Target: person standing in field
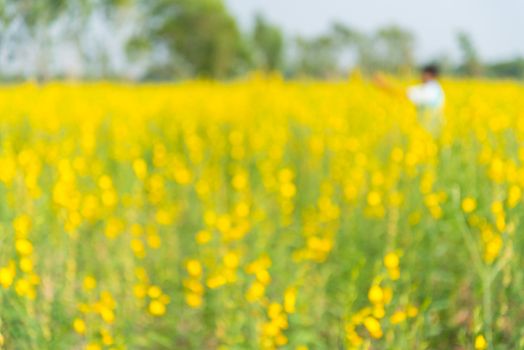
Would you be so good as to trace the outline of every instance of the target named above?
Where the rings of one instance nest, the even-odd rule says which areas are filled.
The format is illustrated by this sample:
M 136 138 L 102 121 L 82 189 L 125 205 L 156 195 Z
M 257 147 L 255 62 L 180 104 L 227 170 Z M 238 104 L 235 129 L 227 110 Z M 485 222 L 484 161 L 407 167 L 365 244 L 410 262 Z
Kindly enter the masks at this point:
M 439 68 L 435 65 L 426 65 L 421 71 L 421 83 L 407 88 L 404 96 L 416 106 L 417 110 L 418 120 L 422 127 L 436 138 L 440 135 L 444 123 L 443 110 L 445 99 L 445 94 L 438 80 L 439 74 Z M 376 85 L 388 91 L 394 92 L 395 90 L 392 85 L 381 75 L 377 75 L 374 80 Z

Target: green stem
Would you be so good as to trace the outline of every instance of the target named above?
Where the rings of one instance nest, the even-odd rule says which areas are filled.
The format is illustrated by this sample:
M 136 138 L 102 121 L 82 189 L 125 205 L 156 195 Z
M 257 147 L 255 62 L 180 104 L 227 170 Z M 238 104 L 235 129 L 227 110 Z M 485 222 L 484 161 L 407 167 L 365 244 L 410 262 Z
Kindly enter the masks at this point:
M 471 231 L 466 222 L 464 215 L 460 214 L 460 217 L 458 221 L 460 228 L 459 230 L 464 238 L 465 243 L 478 274 L 482 281 L 482 297 L 483 303 L 482 307 L 483 311 L 485 337 L 488 344 L 488 350 L 494 350 L 493 331 L 493 311 L 491 285 L 498 271 L 492 272 L 489 266 L 486 267 L 482 262 L 481 253 L 477 245 L 471 235 Z M 455 203 L 460 204 L 460 193 L 457 187 L 453 192 Z M 505 263 L 500 263 L 502 267 Z M 458 205 L 458 209 L 460 210 L 460 205 Z
M 492 303 L 491 282 L 491 278 L 490 274 L 486 272 L 482 279 L 483 283 L 483 309 L 485 328 L 486 340 L 488 344 L 488 350 L 494 350 L 493 335 L 493 316 Z

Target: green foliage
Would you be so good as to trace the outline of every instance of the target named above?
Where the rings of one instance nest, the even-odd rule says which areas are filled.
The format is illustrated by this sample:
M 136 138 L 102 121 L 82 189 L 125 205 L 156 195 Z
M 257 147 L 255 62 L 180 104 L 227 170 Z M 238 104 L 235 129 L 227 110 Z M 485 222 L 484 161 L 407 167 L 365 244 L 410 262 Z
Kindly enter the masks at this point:
M 282 32 L 279 27 L 269 23 L 261 14 L 256 16 L 252 37 L 255 64 L 256 68 L 266 71 L 273 71 L 281 69 L 283 66 L 284 52 L 284 40 Z
M 486 70 L 488 75 L 494 77 L 513 78 L 524 79 L 524 58 L 516 58 L 516 59 L 498 62 L 491 64 L 487 65 Z
M 374 39 L 375 43 L 374 42 L 376 52 L 377 60 L 382 69 L 394 73 L 401 74 L 405 74 L 410 72 L 414 65 L 413 51 L 414 47 L 414 37 L 412 33 L 405 29 L 398 26 L 393 25 L 379 29 Z
M 297 38 L 297 55 L 296 72 L 302 75 L 308 75 L 316 77 L 332 77 L 340 74 L 344 71 L 343 67 L 348 65 L 343 63 L 345 54 L 351 54 L 356 57 L 356 64 L 366 73 L 370 74 L 377 70 L 382 70 L 396 74 L 405 74 L 410 72 L 414 65 L 413 51 L 414 45 L 414 37 L 409 31 L 398 26 L 389 26 L 381 28 L 375 33 L 370 35 L 356 30 L 339 23 L 335 23 L 329 32 L 318 37 L 309 39 Z
M 457 36 L 457 40 L 462 56 L 462 62 L 457 68 L 457 73 L 460 74 L 470 76 L 478 76 L 482 74 L 483 70 L 477 51 L 471 38 L 468 34 L 464 32 L 460 32 Z
M 297 57 L 294 70 L 297 75 L 302 76 L 309 76 L 319 78 L 327 78 L 335 76 L 338 72 L 337 51 L 337 45 L 331 36 L 325 35 L 315 38 L 309 39 L 300 37 L 296 39 L 297 53 Z
M 176 57 L 187 64 L 191 69 L 190 73 L 198 76 L 209 77 L 225 77 L 237 72 L 239 65 L 246 58 L 246 54 L 241 36 L 235 21 L 226 10 L 222 1 L 218 0 L 158 0 L 145 2 L 148 12 L 146 27 L 146 34 L 151 43 L 163 46 L 168 49 L 171 58 Z
M 24 52 L 28 47 L 36 51 L 36 63 L 25 57 L 16 57 L 12 60 L 27 59 L 28 70 L 13 72 L 3 66 L 4 80 L 26 75 L 44 79 L 68 77 L 70 72 L 52 70 L 62 47 L 73 45 L 80 60 L 79 76 L 90 78 L 114 76 L 129 76 L 127 72 L 116 72 L 111 67 L 109 45 L 95 43 L 87 38 L 92 34 L 93 19 L 104 22 L 106 28 L 123 29 L 131 23 L 135 32 L 131 37 L 124 35 L 111 38 L 127 55 L 120 63 L 145 79 L 164 80 L 198 77 L 225 79 L 242 75 L 252 69 L 268 72 L 281 71 L 288 77 L 306 76 L 324 79 L 340 78 L 347 75 L 348 70 L 356 67 L 368 77 L 379 70 L 398 75 L 409 75 L 416 65 L 414 57 L 415 36 L 408 29 L 389 24 L 372 32 L 365 32 L 336 21 L 328 30 L 313 37 L 304 37 L 288 40 L 280 27 L 258 14 L 251 29 L 242 32 L 222 0 L 0 0 L 0 41 L 4 43 L 4 57 L 11 57 L 13 52 Z M 461 62 L 452 61 L 443 53 L 431 61 L 440 63 L 443 72 L 447 75 L 500 77 L 520 79 L 524 77 L 522 59 L 516 58 L 484 65 L 470 35 L 462 31 L 456 36 L 461 55 Z M 5 38 L 13 32 L 16 26 L 16 38 Z
M 41 29 L 40 26 L 46 26 L 53 22 L 64 10 L 68 4 L 68 0 L 18 0 L 14 1 L 6 1 L 5 6 L 7 13 L 9 13 L 11 18 L 17 17 L 21 17 L 25 24 L 31 29 L 36 30 Z

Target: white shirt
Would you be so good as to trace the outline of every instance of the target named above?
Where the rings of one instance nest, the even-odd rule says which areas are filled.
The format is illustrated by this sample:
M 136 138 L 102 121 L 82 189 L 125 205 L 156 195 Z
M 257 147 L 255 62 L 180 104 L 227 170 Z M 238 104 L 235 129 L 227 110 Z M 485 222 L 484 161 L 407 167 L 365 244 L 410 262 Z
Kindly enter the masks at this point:
M 445 96 L 441 85 L 435 80 L 430 80 L 430 81 L 417 85 L 407 88 L 407 97 L 419 108 L 435 110 L 440 109 L 444 106 Z

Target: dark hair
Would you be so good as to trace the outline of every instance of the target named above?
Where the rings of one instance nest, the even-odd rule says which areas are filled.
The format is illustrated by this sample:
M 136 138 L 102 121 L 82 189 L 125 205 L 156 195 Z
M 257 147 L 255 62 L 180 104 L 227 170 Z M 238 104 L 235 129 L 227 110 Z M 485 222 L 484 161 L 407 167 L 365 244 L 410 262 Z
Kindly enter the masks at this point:
M 427 73 L 432 75 L 433 76 L 438 77 L 440 72 L 439 67 L 435 64 L 428 64 L 422 68 L 422 73 Z

